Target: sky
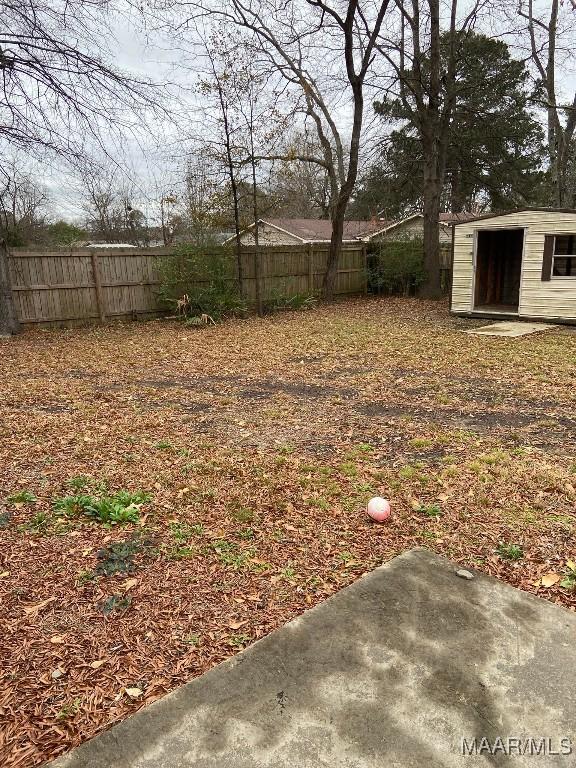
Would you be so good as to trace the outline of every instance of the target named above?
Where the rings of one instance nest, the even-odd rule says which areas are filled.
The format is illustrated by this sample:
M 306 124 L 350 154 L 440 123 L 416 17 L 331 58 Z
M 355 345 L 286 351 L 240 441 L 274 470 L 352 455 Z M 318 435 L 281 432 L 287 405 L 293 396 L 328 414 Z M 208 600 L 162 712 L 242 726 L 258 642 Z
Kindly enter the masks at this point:
M 162 90 L 168 95 L 167 104 L 171 116 L 160 121 L 154 120 L 136 137 L 125 137 L 122 148 L 115 148 L 111 140 L 111 154 L 117 157 L 123 172 L 133 181 L 137 189 L 135 204 L 150 215 L 154 206 L 151 201 L 155 194 L 155 180 L 176 178 L 178 162 L 173 156 L 178 153 L 176 139 L 186 130 L 192 137 L 206 129 L 201 103 L 193 89 L 195 79 L 194 68 L 202 69 L 203 63 L 192 55 L 173 49 L 173 40 L 167 35 L 142 28 L 141 20 L 136 16 L 117 15 L 110 19 L 115 38 L 109 45 L 113 65 L 136 76 L 147 77 L 158 83 L 169 83 L 168 88 Z M 43 168 L 44 183 L 52 200 L 52 216 L 78 221 L 82 216 L 81 195 L 77 177 L 60 163 L 47 164 Z M 566 94 L 576 91 L 576 62 L 572 59 L 559 73 L 559 80 Z M 537 0 L 542 8 L 546 7 L 546 0 Z

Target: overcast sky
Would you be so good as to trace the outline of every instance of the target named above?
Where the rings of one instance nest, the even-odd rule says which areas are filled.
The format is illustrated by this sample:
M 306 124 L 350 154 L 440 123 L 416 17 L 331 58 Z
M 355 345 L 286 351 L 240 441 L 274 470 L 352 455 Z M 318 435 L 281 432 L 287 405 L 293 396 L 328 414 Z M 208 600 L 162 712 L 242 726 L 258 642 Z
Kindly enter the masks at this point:
M 168 103 L 173 118 L 154 122 L 136 137 L 127 137 L 121 150 L 117 150 L 111 141 L 112 151 L 140 190 L 139 199 L 134 203 L 145 210 L 151 210 L 148 200 L 153 196 L 154 178 L 167 177 L 176 172 L 176 161 L 169 158 L 176 153 L 175 138 L 185 130 L 192 134 L 203 130 L 201 102 L 192 92 L 197 78 L 193 69 L 202 69 L 202 61 L 188 54 L 172 49 L 173 40 L 157 32 L 144 31 L 137 17 L 118 16 L 112 19 L 115 38 L 109 45 L 114 65 L 137 76 L 148 77 L 158 83 L 171 83 L 167 91 L 171 96 Z M 44 167 L 45 182 L 53 201 L 53 215 L 73 220 L 82 216 L 77 180 L 59 165 Z M 576 66 L 573 60 L 559 74 L 559 79 L 567 95 L 576 88 Z M 539 0 L 541 4 L 547 5 L 546 0 Z

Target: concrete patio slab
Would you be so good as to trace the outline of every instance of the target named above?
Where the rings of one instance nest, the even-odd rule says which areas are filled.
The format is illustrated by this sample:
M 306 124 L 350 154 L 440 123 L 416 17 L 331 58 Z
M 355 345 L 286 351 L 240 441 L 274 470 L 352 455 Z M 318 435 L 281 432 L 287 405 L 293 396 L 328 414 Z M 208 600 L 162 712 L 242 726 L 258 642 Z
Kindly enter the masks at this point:
M 52 768 L 381 768 L 454 768 L 489 765 L 565 767 L 576 765 L 576 615 L 481 574 L 458 576 L 454 565 L 421 548 L 403 554 L 231 659 L 51 764 Z
M 506 337 L 519 337 L 558 327 L 556 325 L 541 323 L 534 323 L 510 321 L 501 321 L 488 325 L 466 330 L 465 333 L 477 335 L 499 336 Z

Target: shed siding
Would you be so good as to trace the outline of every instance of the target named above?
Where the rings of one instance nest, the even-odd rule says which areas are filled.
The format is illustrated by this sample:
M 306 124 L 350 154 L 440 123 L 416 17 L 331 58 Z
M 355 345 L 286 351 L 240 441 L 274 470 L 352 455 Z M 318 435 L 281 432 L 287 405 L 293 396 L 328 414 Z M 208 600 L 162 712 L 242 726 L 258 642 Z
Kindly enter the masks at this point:
M 526 228 L 522 270 L 519 311 L 521 317 L 576 319 L 576 279 L 552 277 L 551 281 L 542 281 L 542 264 L 544 248 L 544 238 L 546 234 L 576 233 L 576 214 L 550 211 L 525 211 L 458 225 L 455 229 L 452 304 L 453 312 L 470 312 L 472 308 L 474 232 L 485 229 Z

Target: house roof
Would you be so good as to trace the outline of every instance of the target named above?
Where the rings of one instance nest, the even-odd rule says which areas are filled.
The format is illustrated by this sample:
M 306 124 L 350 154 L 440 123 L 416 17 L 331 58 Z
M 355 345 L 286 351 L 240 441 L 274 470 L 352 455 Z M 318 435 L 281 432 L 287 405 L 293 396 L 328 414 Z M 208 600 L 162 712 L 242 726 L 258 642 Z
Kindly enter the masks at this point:
M 330 220 L 326 219 L 284 218 L 267 218 L 260 221 L 304 241 L 330 241 L 332 232 L 332 224 Z M 380 230 L 391 222 L 379 220 L 364 221 L 358 220 L 349 220 L 344 222 L 344 240 L 353 240 Z
M 462 212 L 456 213 L 446 212 L 444 213 L 440 213 L 439 219 L 440 223 L 450 223 L 450 224 L 462 222 L 469 221 L 478 217 L 478 215 L 470 212 Z
M 259 221 L 304 242 L 330 242 L 332 231 L 332 222 L 328 219 L 320 219 L 277 217 L 273 218 L 260 218 Z M 381 219 L 363 220 L 348 220 L 344 222 L 343 238 L 345 241 L 362 240 L 367 241 L 377 235 L 382 234 L 414 219 L 422 218 L 423 213 L 415 213 L 403 219 L 394 221 Z M 459 223 L 476 218 L 474 214 L 463 212 L 458 214 L 446 213 L 441 213 L 439 219 L 440 223 L 448 224 Z M 251 231 L 254 227 L 253 222 L 243 232 Z M 231 236 L 225 242 L 231 242 L 235 236 Z
M 423 212 L 418 212 L 399 220 L 387 222 L 380 221 L 380 226 L 376 230 L 366 234 L 364 239 L 370 239 L 378 235 L 383 234 L 416 219 L 423 218 Z M 439 220 L 440 224 L 448 224 L 461 223 L 476 218 L 476 215 L 468 212 L 452 213 L 440 213 Z

